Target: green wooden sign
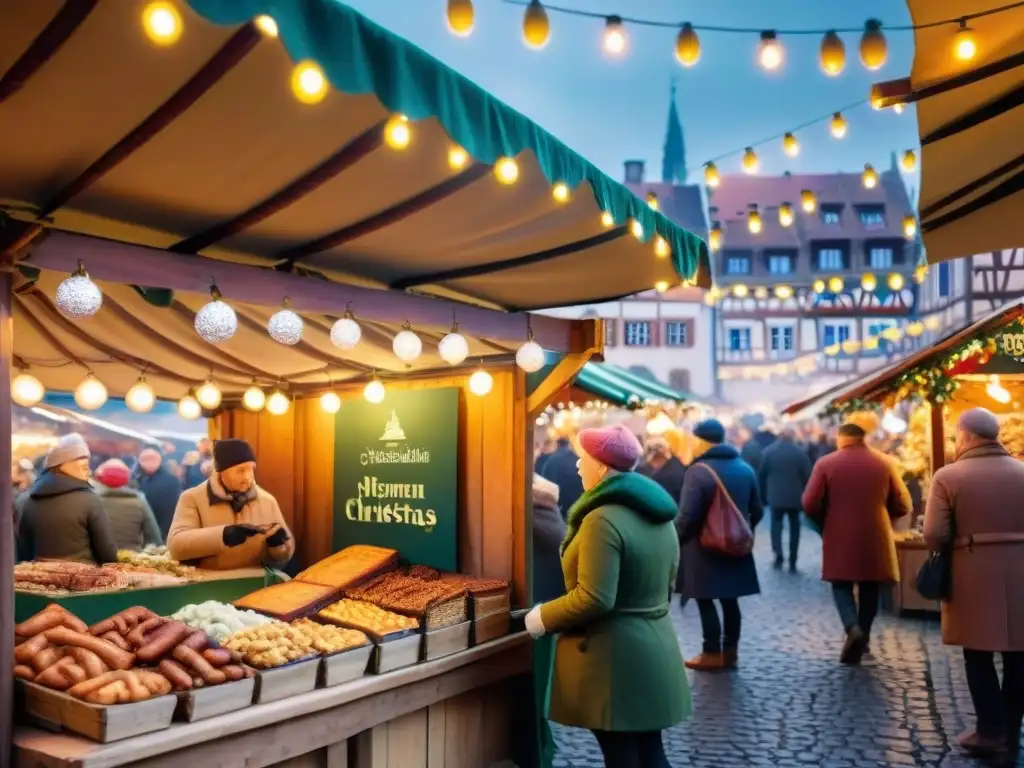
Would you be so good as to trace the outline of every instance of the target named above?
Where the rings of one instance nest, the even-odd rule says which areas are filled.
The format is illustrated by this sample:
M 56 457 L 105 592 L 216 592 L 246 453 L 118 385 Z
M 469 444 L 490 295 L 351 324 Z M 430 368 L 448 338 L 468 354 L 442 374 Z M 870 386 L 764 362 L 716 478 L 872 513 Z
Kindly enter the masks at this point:
M 335 443 L 334 552 L 352 544 L 369 544 L 396 549 L 404 560 L 448 571 L 457 571 L 458 447 L 459 389 L 443 388 L 388 393 L 381 405 L 364 401 L 346 402 L 336 417 Z

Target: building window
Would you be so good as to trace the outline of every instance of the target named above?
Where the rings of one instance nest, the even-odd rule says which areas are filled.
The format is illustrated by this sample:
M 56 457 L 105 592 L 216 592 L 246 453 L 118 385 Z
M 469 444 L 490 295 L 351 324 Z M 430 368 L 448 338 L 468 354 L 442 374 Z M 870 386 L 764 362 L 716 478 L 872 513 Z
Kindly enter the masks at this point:
M 749 328 L 731 328 L 729 331 L 729 350 L 733 352 L 749 351 L 750 347 L 751 333 Z
M 895 321 L 889 320 L 870 323 L 867 329 L 867 337 L 881 337 L 882 333 L 896 326 Z
M 818 250 L 817 255 L 817 265 L 819 270 L 841 270 L 845 268 L 843 254 L 842 250 L 837 248 L 823 248 Z
M 617 339 L 618 321 L 613 319 L 604 320 L 605 347 L 613 347 L 618 343 Z
M 791 352 L 794 348 L 794 328 L 791 326 L 772 326 L 770 329 L 770 343 L 772 352 Z
M 689 334 L 688 323 L 685 321 L 670 321 L 665 323 L 665 342 L 666 346 L 675 347 L 684 347 L 689 346 Z
M 850 339 L 850 326 L 826 324 L 823 328 L 823 346 L 828 347 L 837 344 L 841 344 Z
M 625 324 L 625 344 L 628 346 L 651 346 L 652 342 L 651 335 L 651 324 L 647 321 L 627 321 Z
M 750 261 L 749 257 L 731 256 L 726 259 L 726 274 L 731 275 L 748 275 L 751 271 Z
M 859 209 L 859 213 L 861 224 L 866 228 L 880 228 L 885 226 L 884 206 L 864 206 Z
M 842 206 L 838 205 L 821 205 L 821 217 L 822 223 L 829 225 L 840 225 L 841 221 L 841 214 Z
M 792 257 L 788 255 L 770 255 L 768 259 L 768 267 L 770 275 L 788 275 L 792 273 L 793 269 Z
M 942 298 L 948 298 L 950 294 L 950 266 L 948 262 L 943 262 L 938 265 L 938 295 Z
M 890 269 L 893 267 L 894 259 L 893 249 L 889 247 L 872 247 L 869 252 L 869 261 L 871 269 Z
M 690 389 L 690 372 L 685 369 L 674 369 L 669 372 L 669 386 L 676 390 L 686 392 Z

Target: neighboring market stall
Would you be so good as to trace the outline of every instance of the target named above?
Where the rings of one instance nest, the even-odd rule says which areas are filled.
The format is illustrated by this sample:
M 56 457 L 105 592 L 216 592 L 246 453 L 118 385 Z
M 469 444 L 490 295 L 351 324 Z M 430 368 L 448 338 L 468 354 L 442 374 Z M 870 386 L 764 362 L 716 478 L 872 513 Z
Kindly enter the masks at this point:
M 603 301 L 657 286 L 710 280 L 705 246 L 511 109 L 413 47 L 334 0 L 287 5 L 249 0 L 96 4 L 46 0 L 0 9 L 5 44 L 0 54 L 0 254 L 11 269 L 0 274 L 0 373 L 14 400 L 31 408 L 48 391 L 74 391 L 81 408 L 96 408 L 112 394 L 142 412 L 157 398 L 176 401 L 181 415 L 213 417 L 214 437 L 246 437 L 257 452 L 259 482 L 280 504 L 308 578 L 236 595 L 235 601 L 292 623 L 227 637 L 215 625 L 235 621 L 221 594 L 206 617 L 180 584 L 161 585 L 161 614 L 174 590 L 182 590 L 178 619 L 148 615 L 147 595 L 85 632 L 77 606 L 98 583 L 124 593 L 111 570 L 59 570 L 45 586 L 86 593 L 19 627 L 19 637 L 39 643 L 20 672 L 33 717 L 62 723 L 60 734 L 21 723 L 12 736 L 18 765 L 268 765 L 486 766 L 508 759 L 531 765 L 530 652 L 525 633 L 510 630 L 510 609 L 530 606 L 529 448 L 534 421 L 602 344 L 600 323 L 522 314 L 532 308 Z M 104 687 L 61 693 L 47 660 L 84 675 L 90 647 L 107 653 Z M 12 529 L 0 525 L 2 654 L 12 657 Z M 197 673 L 209 695 L 165 685 L 181 671 L 158 662 Z M 12 686 L 2 687 L 0 738 L 10 744 Z M 196 660 L 204 635 L 228 646 Z M 338 623 L 364 627 L 363 637 L 321 629 Z M 160 631 L 164 648 L 143 653 Z M 178 620 L 201 627 L 186 636 Z
M 960 257 L 1019 248 L 1024 244 L 1024 220 L 1017 214 L 1024 202 L 1024 174 L 1019 138 L 1024 130 L 1024 116 L 1019 108 L 1024 67 L 1024 6 L 999 0 L 976 0 L 970 4 L 949 0 L 907 0 L 914 29 L 914 62 L 910 77 L 875 85 L 872 96 L 879 107 L 915 103 L 921 146 L 920 228 L 929 262 L 936 263 Z

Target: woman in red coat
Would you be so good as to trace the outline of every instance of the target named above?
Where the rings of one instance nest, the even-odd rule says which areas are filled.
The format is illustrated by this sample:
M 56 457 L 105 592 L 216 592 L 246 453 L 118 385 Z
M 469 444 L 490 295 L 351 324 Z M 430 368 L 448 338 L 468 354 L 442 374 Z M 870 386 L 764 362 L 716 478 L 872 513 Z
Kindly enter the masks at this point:
M 889 458 L 865 445 L 866 431 L 856 424 L 848 423 L 839 428 L 838 450 L 816 462 L 802 498 L 803 510 L 818 525 L 823 537 L 823 579 L 832 583 L 834 599 L 847 635 L 839 661 L 846 664 L 858 664 L 869 646 L 870 632 L 877 610 L 880 584 L 899 582 L 899 572 L 891 521 L 912 512 L 911 498 L 895 464 Z M 859 601 L 853 596 L 856 585 Z

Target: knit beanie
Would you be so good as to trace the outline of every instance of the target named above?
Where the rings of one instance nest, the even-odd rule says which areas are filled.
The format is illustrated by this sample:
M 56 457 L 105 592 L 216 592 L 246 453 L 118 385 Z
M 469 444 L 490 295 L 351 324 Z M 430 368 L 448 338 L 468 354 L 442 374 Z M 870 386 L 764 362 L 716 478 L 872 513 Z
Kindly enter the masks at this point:
M 698 423 L 693 429 L 694 436 L 706 443 L 713 445 L 719 445 L 725 442 L 726 435 L 724 426 L 717 419 L 709 418 Z
M 95 476 L 98 482 L 109 488 L 116 489 L 128 485 L 131 478 L 131 472 L 127 465 L 122 461 L 118 459 L 110 459 L 99 466 L 96 471 Z
M 77 433 L 71 433 L 61 437 L 58 442 L 47 454 L 44 464 L 45 469 L 50 470 L 72 461 L 91 457 L 91 452 L 83 437 Z
M 634 470 L 638 464 L 642 454 L 640 443 L 632 432 L 621 423 L 606 427 L 582 429 L 579 434 L 578 441 L 581 449 L 593 458 L 612 469 L 622 472 L 628 472 Z
M 243 463 L 256 462 L 256 456 L 251 446 L 247 441 L 240 439 L 217 440 L 214 445 L 214 463 L 216 471 L 221 472 Z

